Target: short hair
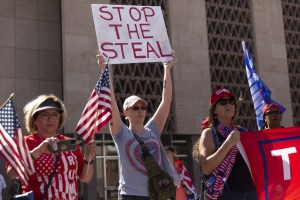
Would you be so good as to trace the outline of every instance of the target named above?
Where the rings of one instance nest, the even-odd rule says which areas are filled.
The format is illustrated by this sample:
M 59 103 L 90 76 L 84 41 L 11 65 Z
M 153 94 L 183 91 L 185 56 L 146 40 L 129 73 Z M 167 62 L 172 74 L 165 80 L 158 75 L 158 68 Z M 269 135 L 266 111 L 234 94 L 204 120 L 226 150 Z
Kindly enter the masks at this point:
M 32 133 L 36 133 L 38 131 L 36 126 L 35 125 L 34 120 L 35 122 L 36 118 L 40 112 L 41 111 L 35 112 L 43 102 L 50 99 L 54 102 L 60 105 L 62 114 L 59 120 L 59 123 L 58 130 L 62 129 L 64 125 L 66 120 L 67 114 L 65 106 L 61 100 L 56 96 L 53 94 L 42 94 L 37 97 L 26 104 L 23 110 L 23 111 L 25 115 L 25 125 L 28 132 L 32 134 Z

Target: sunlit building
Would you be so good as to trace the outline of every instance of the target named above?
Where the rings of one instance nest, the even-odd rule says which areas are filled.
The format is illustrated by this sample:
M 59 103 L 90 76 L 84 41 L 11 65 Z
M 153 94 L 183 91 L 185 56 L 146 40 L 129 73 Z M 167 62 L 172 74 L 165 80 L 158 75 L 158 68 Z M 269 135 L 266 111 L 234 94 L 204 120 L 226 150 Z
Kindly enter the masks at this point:
M 201 122 L 208 114 L 210 92 L 218 88 L 224 87 L 232 90 L 236 96 L 244 98 L 239 107 L 238 123 L 250 130 L 257 130 L 255 116 L 244 64 L 243 52 L 241 44 L 242 39 L 247 42 L 258 74 L 272 92 L 272 98 L 283 105 L 287 109 L 283 116 L 283 125 L 287 127 L 300 125 L 300 2 L 296 0 L 110 0 L 89 1 L 85 0 L 1 0 L 0 13 L 0 104 L 6 100 L 11 93 L 15 93 L 14 100 L 19 117 L 23 121 L 22 107 L 30 100 L 42 93 L 53 93 L 63 99 L 68 111 L 68 120 L 63 132 L 72 137 L 76 136 L 75 129 L 81 113 L 100 74 L 96 58 L 97 42 L 91 8 L 91 3 L 154 6 L 161 6 L 171 45 L 178 58 L 178 62 L 172 70 L 173 86 L 173 99 L 171 112 L 162 137 L 163 145 L 172 145 L 175 149 L 178 158 L 182 159 L 192 177 L 197 190 L 200 186 L 199 173 L 199 164 L 191 159 L 192 148 L 201 133 Z M 131 94 L 137 94 L 148 101 L 148 119 L 154 113 L 161 99 L 163 68 L 161 63 L 140 63 L 138 64 L 123 64 L 114 66 L 113 78 L 117 101 L 120 109 L 125 98 Z M 97 152 L 94 177 L 89 186 L 82 184 L 80 190 L 82 200 L 108 199 L 117 199 L 118 191 L 118 156 L 108 128 L 107 126 L 94 136 L 97 141 Z M 1 172 L 4 173 L 5 165 L 2 161 Z M 6 175 L 8 185 L 10 181 Z

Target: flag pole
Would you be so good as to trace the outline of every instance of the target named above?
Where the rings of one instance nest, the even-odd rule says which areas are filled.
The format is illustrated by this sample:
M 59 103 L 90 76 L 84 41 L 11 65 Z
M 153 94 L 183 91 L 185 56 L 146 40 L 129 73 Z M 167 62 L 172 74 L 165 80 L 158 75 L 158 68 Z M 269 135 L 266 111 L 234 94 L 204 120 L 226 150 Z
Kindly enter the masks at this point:
M 95 136 L 96 130 L 96 122 L 94 125 L 94 132 L 93 130 L 94 133 L 91 141 L 93 141 Z M 108 58 L 105 54 L 103 55 L 107 57 L 107 60 L 106 64 L 108 65 L 110 58 L 109 56 Z M 87 168 L 87 175 L 89 172 L 90 163 Z M 98 115 L 98 109 L 96 112 L 96 118 Z M 90 160 L 91 154 L 89 154 L 88 160 Z
M 12 93 L 8 99 L 1 105 L 0 110 L 4 107 L 7 103 L 14 95 L 14 93 Z
M 95 136 L 96 130 L 96 123 L 94 123 L 94 132 L 93 130 L 94 133 L 92 139 L 89 141 L 93 141 Z M 90 164 L 88 164 L 87 169 L 87 175 L 89 172 Z M 89 154 L 88 160 L 90 160 L 91 156 L 91 154 Z M 96 116 L 97 118 L 98 115 L 98 111 L 97 109 Z

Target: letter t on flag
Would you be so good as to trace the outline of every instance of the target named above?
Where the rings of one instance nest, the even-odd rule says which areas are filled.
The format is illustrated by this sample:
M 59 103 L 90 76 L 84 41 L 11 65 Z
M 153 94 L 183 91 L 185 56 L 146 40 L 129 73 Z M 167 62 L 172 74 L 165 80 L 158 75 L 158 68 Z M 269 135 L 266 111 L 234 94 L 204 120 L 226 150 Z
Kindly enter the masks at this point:
M 244 56 L 245 64 L 247 75 L 250 91 L 252 98 L 256 115 L 257 123 L 259 130 L 263 122 L 262 110 L 265 104 L 268 104 L 273 103 L 278 105 L 281 109 L 282 113 L 284 113 L 286 109 L 283 106 L 271 99 L 271 91 L 259 77 L 254 68 L 254 66 L 248 49 L 246 45 L 245 41 L 242 41 L 242 47 L 244 52 Z
M 107 124 L 111 118 L 111 102 L 110 89 L 109 80 L 108 67 L 108 63 L 107 63 L 104 71 L 101 75 L 86 105 L 79 121 L 76 128 L 76 132 L 81 136 L 86 143 L 90 141 L 93 137 L 96 131 L 99 132 L 101 128 Z

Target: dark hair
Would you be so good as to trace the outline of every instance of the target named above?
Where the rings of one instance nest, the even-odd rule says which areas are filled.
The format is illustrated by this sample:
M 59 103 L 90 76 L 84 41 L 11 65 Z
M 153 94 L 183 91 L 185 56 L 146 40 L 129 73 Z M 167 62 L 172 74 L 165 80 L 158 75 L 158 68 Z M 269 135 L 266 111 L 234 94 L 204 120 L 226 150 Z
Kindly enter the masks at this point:
M 208 126 L 207 124 L 206 128 L 209 127 L 215 127 L 217 123 L 218 120 L 216 114 L 214 113 L 215 111 L 217 102 L 215 103 L 214 103 L 210 106 L 209 111 L 209 116 L 208 114 L 209 121 Z M 239 99 L 235 105 L 235 114 L 233 118 L 232 119 L 235 123 L 237 118 L 238 112 L 238 101 L 240 101 Z

